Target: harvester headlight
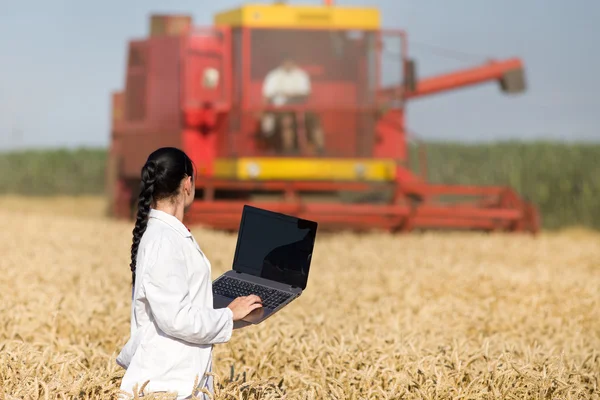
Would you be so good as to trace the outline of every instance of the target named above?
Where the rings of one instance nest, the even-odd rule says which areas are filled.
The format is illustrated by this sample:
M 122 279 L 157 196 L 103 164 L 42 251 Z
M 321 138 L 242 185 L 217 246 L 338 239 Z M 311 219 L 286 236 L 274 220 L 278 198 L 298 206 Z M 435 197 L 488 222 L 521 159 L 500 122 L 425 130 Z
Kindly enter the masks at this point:
M 203 75 L 202 84 L 204 88 L 212 89 L 216 87 L 217 87 L 219 80 L 219 72 L 217 69 L 213 68 L 205 68 L 204 71 Z
M 249 175 L 251 178 L 255 178 L 259 176 L 260 172 L 260 167 L 255 163 L 249 163 L 247 167 L 247 171 Z

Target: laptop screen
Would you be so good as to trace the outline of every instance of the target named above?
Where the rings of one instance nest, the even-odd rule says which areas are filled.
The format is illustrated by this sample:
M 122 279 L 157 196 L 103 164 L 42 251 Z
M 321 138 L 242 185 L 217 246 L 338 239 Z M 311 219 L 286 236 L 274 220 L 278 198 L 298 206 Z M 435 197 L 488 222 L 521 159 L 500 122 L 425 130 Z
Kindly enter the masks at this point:
M 244 206 L 233 265 L 234 270 L 256 276 L 305 289 L 307 284 L 309 270 L 318 223 L 248 206 Z

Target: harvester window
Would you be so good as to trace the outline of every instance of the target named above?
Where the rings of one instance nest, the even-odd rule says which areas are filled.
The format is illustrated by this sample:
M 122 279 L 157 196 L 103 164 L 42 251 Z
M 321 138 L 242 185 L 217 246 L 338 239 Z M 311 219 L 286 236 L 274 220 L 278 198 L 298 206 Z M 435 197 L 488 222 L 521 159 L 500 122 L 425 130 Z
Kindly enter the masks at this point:
M 318 81 L 323 80 L 345 81 L 356 80 L 359 74 L 357 64 L 365 55 L 367 50 L 364 39 L 355 32 L 349 34 L 344 31 L 314 30 L 292 30 L 254 29 L 251 36 L 251 52 L 252 56 L 251 79 L 255 80 L 264 78 L 271 68 L 279 63 L 282 54 L 289 53 L 299 65 L 307 68 L 311 73 L 311 78 Z
M 377 67 L 376 32 L 368 31 L 333 30 L 269 29 L 254 28 L 250 32 L 250 85 L 246 94 L 249 105 L 268 104 L 272 107 L 282 106 L 276 97 L 268 98 L 269 89 L 273 80 L 273 72 L 290 62 L 299 72 L 296 80 L 286 77 L 286 83 L 278 82 L 278 87 L 291 87 L 287 92 L 294 92 L 291 101 L 289 93 L 285 94 L 287 110 L 263 113 L 258 128 L 262 132 L 265 142 L 273 142 L 272 147 L 285 151 L 292 149 L 297 152 L 301 147 L 334 157 L 341 156 L 354 156 L 365 151 L 372 141 L 370 137 L 373 114 L 368 107 L 374 107 L 375 94 L 377 87 Z M 295 106 L 304 111 L 292 111 Z

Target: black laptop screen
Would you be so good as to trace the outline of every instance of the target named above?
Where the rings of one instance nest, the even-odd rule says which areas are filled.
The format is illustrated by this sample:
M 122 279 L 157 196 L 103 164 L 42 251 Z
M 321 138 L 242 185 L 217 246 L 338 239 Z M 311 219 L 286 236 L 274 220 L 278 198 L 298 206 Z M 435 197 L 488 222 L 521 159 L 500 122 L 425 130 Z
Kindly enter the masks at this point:
M 244 212 L 241 223 L 233 269 L 238 271 L 306 289 L 308 274 L 316 233 L 316 223 L 255 208 L 247 207 Z

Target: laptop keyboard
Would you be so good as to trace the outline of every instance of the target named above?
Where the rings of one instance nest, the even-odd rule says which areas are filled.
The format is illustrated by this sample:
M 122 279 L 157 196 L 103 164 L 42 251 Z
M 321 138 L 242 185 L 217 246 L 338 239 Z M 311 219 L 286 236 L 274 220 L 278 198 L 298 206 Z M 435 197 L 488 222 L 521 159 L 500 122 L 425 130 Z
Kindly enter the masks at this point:
M 289 293 L 233 278 L 225 276 L 213 283 L 213 293 L 234 299 L 241 296 L 256 295 L 262 300 L 263 307 L 274 309 L 289 299 L 293 295 Z

